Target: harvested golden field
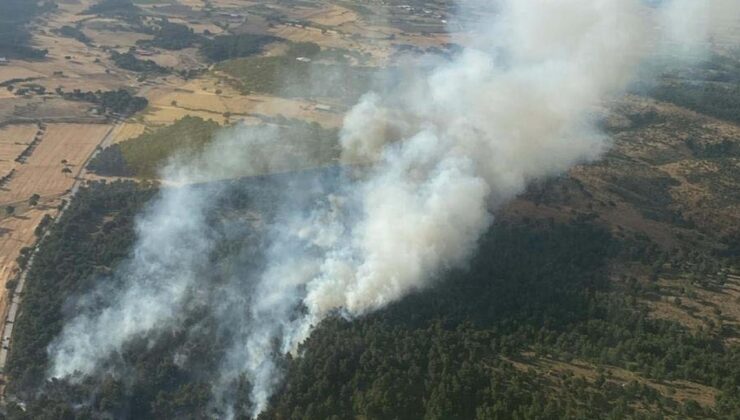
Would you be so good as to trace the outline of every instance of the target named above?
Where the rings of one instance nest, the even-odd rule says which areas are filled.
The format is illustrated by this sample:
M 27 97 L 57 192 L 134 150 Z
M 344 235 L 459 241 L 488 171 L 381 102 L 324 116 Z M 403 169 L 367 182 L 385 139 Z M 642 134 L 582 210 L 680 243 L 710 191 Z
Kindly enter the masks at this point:
M 116 127 L 112 133 L 112 143 L 116 143 L 124 141 L 138 136 L 142 134 L 146 129 L 146 125 L 138 123 L 132 122 L 126 122 Z
M 124 48 L 135 47 L 138 40 L 150 40 L 153 36 L 136 32 L 124 31 L 113 31 L 104 29 L 100 29 L 86 29 L 84 32 L 92 39 L 94 39 L 97 44 L 111 47 Z
M 348 23 L 352 23 L 358 21 L 359 17 L 354 11 L 337 5 L 331 5 L 325 9 L 313 10 L 300 16 L 303 18 L 317 24 L 327 26 L 339 27 Z
M 10 125 L 0 128 L 0 177 L 4 176 L 11 170 L 19 165 L 15 160 L 32 141 L 38 130 L 37 126 L 32 124 L 25 124 L 21 125 Z
M 158 107 L 164 107 L 169 106 L 181 108 L 188 110 L 199 111 L 204 111 L 216 113 L 223 113 L 229 111 L 220 96 L 210 92 L 190 92 L 183 89 L 179 89 L 163 95 L 152 101 L 152 105 Z
M 146 115 L 144 115 L 144 120 L 147 126 L 160 126 L 173 124 L 173 122 L 186 116 L 196 116 L 205 119 L 211 119 L 221 124 L 225 124 L 226 120 L 222 114 L 205 110 L 200 111 L 196 110 L 189 110 L 177 107 L 169 106 L 151 107 Z
M 17 213 L 13 216 L 5 216 L 3 211 L 3 216 L 0 220 L 0 287 L 5 291 L 5 286 L 8 280 L 12 279 L 18 271 L 16 259 L 19 255 L 22 248 L 30 246 L 35 242 L 36 238 L 34 231 L 45 214 L 52 214 L 56 212 L 55 208 L 45 205 L 40 205 L 36 208 L 30 208 L 24 211 L 17 210 Z M 8 304 L 9 293 L 0 293 L 0 314 L 5 314 Z
M 39 73 L 28 68 L 27 67 L 27 63 L 18 61 L 13 61 L 8 65 L 0 66 L 0 83 L 13 79 L 22 79 L 27 78 L 40 77 L 45 76 L 41 73 Z
M 287 118 L 314 121 L 328 127 L 339 126 L 342 117 L 340 113 L 317 110 L 315 101 L 300 99 L 290 99 L 264 95 L 241 95 L 226 83 L 220 83 L 216 78 L 204 78 L 191 81 L 178 88 L 160 88 L 152 89 L 147 96 L 150 101 L 150 107 L 143 119 L 144 125 L 167 125 L 187 115 L 200 117 L 206 119 L 212 119 L 220 124 L 242 120 L 258 122 L 259 117 L 274 117 L 281 115 Z M 230 114 L 228 121 L 225 117 L 226 112 Z
M 33 78 L 32 82 L 44 86 L 50 92 L 60 86 L 67 91 L 78 89 L 85 91 L 92 90 L 109 90 L 121 87 L 129 83 L 128 77 L 117 71 L 106 72 L 107 54 L 93 50 L 83 44 L 68 38 L 45 36 L 38 36 L 37 41 L 39 46 L 49 50 L 48 58 L 40 61 L 13 61 L 8 65 L 0 67 L 0 82 L 15 79 Z M 8 92 L 3 87 L 2 92 Z
M 15 157 L 24 150 L 37 133 L 38 126 L 28 124 L 7 126 L 0 129 L 0 152 L 3 168 L 8 158 L 16 172 L 0 191 L 0 205 L 4 208 L 0 217 L 0 286 L 4 286 L 18 271 L 16 260 L 22 248 L 32 245 L 36 239 L 34 231 L 45 214 L 56 214 L 60 198 L 74 184 L 74 178 L 80 171 L 83 165 L 110 129 L 109 125 L 79 124 L 49 124 L 36 147 L 32 150 L 25 163 L 14 162 Z M 0 313 L 4 314 L 7 308 L 8 293 L 1 293 L 0 298 Z M 37 206 L 31 207 L 27 200 L 34 194 L 39 194 L 42 198 Z M 62 159 L 66 160 L 72 174 L 62 174 Z M 8 214 L 7 209 L 10 205 L 14 209 L 13 214 Z
M 326 48 L 342 48 L 363 51 L 363 42 L 360 40 L 355 41 L 345 37 L 341 34 L 335 31 L 322 31 L 321 29 L 312 27 L 303 27 L 292 25 L 278 25 L 273 32 L 274 35 L 287 39 L 294 42 L 314 42 Z
M 39 194 L 44 198 L 58 196 L 66 192 L 74 184 L 74 177 L 80 172 L 82 165 L 92 153 L 110 129 L 110 125 L 96 124 L 49 124 L 40 142 L 28 158 L 25 164 L 17 166 L 15 174 L 0 193 L 0 204 L 4 204 L 24 201 L 34 194 Z M 61 160 L 66 160 L 71 174 L 62 173 L 63 165 Z

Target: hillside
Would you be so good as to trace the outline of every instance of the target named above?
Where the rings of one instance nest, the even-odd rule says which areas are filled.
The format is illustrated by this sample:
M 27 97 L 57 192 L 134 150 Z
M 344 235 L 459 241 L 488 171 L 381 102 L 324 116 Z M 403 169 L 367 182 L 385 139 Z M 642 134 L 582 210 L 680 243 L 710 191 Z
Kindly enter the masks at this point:
M 613 149 L 601 162 L 576 168 L 568 176 L 531 187 L 525 196 L 505 208 L 468 268 L 445 274 L 434 289 L 413 295 L 384 310 L 351 323 L 337 317 L 326 320 L 302 347 L 302 357 L 284 359 L 285 380 L 262 418 L 418 418 L 463 418 L 558 417 L 731 418 L 738 415 L 739 348 L 736 340 L 740 316 L 736 309 L 740 286 L 736 248 L 738 196 L 734 195 L 736 155 L 703 153 L 714 144 L 738 144 L 738 129 L 735 125 L 652 100 L 632 96 L 615 104 L 609 118 L 615 141 Z M 77 415 L 122 414 L 127 417 L 198 417 L 209 412 L 209 372 L 230 341 L 213 328 L 208 309 L 195 305 L 189 323 L 201 334 L 173 331 L 160 337 L 154 347 L 143 341 L 132 343 L 120 357 L 133 369 L 135 381 L 132 387 L 111 376 L 94 377 L 77 386 L 61 382 L 45 383 L 41 399 L 31 397 L 41 385 L 38 369 L 47 363 L 43 349 L 60 325 L 35 319 L 37 306 L 50 319 L 61 319 L 64 296 L 82 288 L 89 275 L 71 276 L 68 270 L 92 267 L 99 273 L 109 273 L 124 254 L 117 231 L 130 232 L 132 207 L 118 208 L 114 196 L 131 197 L 133 185 L 98 185 L 80 197 L 42 250 L 55 274 L 42 275 L 42 264 L 32 276 L 16 346 L 11 356 L 12 392 L 28 402 L 26 413 L 10 409 L 11 418 L 52 418 L 83 401 L 91 401 Z M 270 201 L 263 193 L 276 187 L 268 177 L 228 184 L 240 193 L 215 213 L 232 221 L 244 212 L 269 218 Z M 186 364 L 173 364 L 173 357 L 185 351 L 189 356 Z M 95 254 L 79 248 L 90 239 L 95 237 Z M 71 283 L 58 283 L 53 294 L 41 281 L 56 283 L 55 278 Z M 226 244 L 214 258 L 227 258 L 230 247 Z M 257 245 L 259 230 L 244 232 Z M 73 266 L 60 263 L 70 257 L 79 261 Z M 72 225 L 86 236 L 70 235 Z M 218 273 L 206 282 L 218 282 Z M 46 337 L 27 341 L 24 336 Z
M 0 2 L 0 86 L 0 247 L 2 255 L 0 310 L 5 320 L 0 361 L 0 417 L 11 419 L 205 419 L 209 418 L 306 419 L 740 419 L 740 52 L 740 25 L 735 38 L 711 37 L 706 55 L 685 59 L 674 44 L 666 56 L 646 57 L 626 86 L 605 78 L 630 55 L 599 54 L 626 38 L 604 33 L 563 29 L 547 14 L 523 35 L 549 38 L 523 52 L 501 46 L 478 52 L 475 24 L 504 11 L 450 1 L 349 0 L 93 0 Z M 588 45 L 601 36 L 608 41 L 574 52 L 554 41 Z M 376 281 L 365 289 L 351 287 L 362 275 Z M 649 14 L 667 2 L 639 2 Z M 554 59 L 531 68 L 541 54 Z

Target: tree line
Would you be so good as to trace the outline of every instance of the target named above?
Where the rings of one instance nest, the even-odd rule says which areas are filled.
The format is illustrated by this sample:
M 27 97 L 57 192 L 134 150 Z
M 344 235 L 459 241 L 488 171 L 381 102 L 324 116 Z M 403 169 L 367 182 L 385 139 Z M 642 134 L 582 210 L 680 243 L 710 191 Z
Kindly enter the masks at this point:
M 431 289 L 417 293 L 376 313 L 349 322 L 337 316 L 323 321 L 300 349 L 301 357 L 279 359 L 284 379 L 260 419 L 438 419 L 645 418 L 735 418 L 740 415 L 740 348 L 725 341 L 721 331 L 690 331 L 675 322 L 653 319 L 643 302 L 651 287 L 623 287 L 608 278 L 610 264 L 632 253 L 636 244 L 616 238 L 599 225 L 581 219 L 568 222 L 532 220 L 497 224 L 482 238 L 478 253 L 467 267 L 445 273 Z M 9 393 L 25 401 L 25 411 L 10 402 L 8 418 L 204 418 L 212 415 L 210 384 L 229 343 L 207 308 L 195 306 L 185 316 L 184 327 L 129 343 L 117 358 L 127 365 L 128 378 L 104 373 L 77 383 L 43 379 L 48 363 L 46 348 L 63 326 L 65 302 L 100 282 L 117 281 L 110 274 L 127 254 L 134 240 L 133 218 L 155 192 L 132 183 L 94 184 L 82 190 L 41 246 L 28 278 L 27 290 L 8 365 Z M 214 204 L 215 213 L 207 218 L 217 230 L 221 220 L 255 209 L 255 198 L 274 188 L 272 176 L 222 183 L 233 191 Z M 203 276 L 204 285 L 219 283 L 221 263 L 239 255 L 246 240 L 257 250 L 246 259 L 259 266 L 259 232 L 249 230 L 214 250 L 212 275 Z M 713 388 L 719 397 L 713 406 L 671 394 L 675 380 L 690 381 Z M 250 386 L 245 377 L 233 383 L 238 418 L 246 418 Z M 559 363 L 566 366 L 573 360 L 594 365 L 592 376 L 547 367 Z M 618 368 L 632 373 L 632 379 L 623 379 L 612 372 Z M 175 363 L 177 354 L 187 354 L 187 364 Z

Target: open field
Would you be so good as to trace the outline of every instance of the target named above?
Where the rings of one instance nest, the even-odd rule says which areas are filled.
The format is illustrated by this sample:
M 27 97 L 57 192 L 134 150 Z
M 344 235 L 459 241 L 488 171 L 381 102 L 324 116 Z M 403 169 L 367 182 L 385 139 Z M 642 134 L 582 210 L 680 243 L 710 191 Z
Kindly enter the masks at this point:
M 74 177 L 80 170 L 82 165 L 92 153 L 110 129 L 110 125 L 96 124 L 49 124 L 40 142 L 25 163 L 16 167 L 16 173 L 0 193 L 0 204 L 12 203 L 27 200 L 32 194 L 38 194 L 45 198 L 61 195 L 69 189 L 74 182 Z M 72 174 L 65 174 L 61 172 L 64 166 L 61 160 L 67 160 L 67 165 L 71 170 Z
M 21 63 L 14 63 L 15 64 L 11 65 L 0 66 L 0 83 L 6 82 L 15 79 L 20 79 L 35 78 L 44 76 L 44 74 L 36 72 L 32 70 L 27 68 Z
M 41 140 L 24 163 L 13 162 L 15 171 L 12 177 L 0 190 L 0 203 L 3 215 L 0 219 L 0 284 L 4 291 L 0 295 L 0 314 L 4 314 L 7 308 L 7 295 L 3 286 L 19 271 L 15 262 L 22 248 L 32 245 L 36 239 L 34 231 L 45 214 L 55 215 L 61 198 L 73 185 L 75 176 L 109 130 L 111 126 L 99 124 L 49 124 L 41 136 Z M 37 125 L 12 125 L 0 129 L 0 150 L 4 160 L 7 153 L 14 154 L 11 141 L 15 139 L 30 143 L 37 131 Z M 39 194 L 41 198 L 38 205 L 34 207 L 30 206 L 27 200 L 34 194 Z M 66 159 L 72 174 L 62 174 L 62 159 Z M 15 212 L 7 216 L 5 208 L 11 205 Z
M 316 101 L 298 98 L 283 98 L 276 96 L 254 94 L 244 95 L 214 77 L 206 76 L 199 79 L 193 80 L 176 88 L 172 87 L 153 88 L 147 95 L 150 100 L 150 107 L 140 119 L 146 126 L 156 126 L 167 125 L 187 115 L 200 117 L 206 119 L 212 119 L 222 124 L 239 120 L 255 124 L 265 117 L 271 118 L 281 115 L 287 118 L 314 121 L 326 127 L 335 127 L 339 125 L 342 117 L 341 112 L 330 112 L 318 110 Z M 224 117 L 228 112 L 229 118 Z
M 32 245 L 36 239 L 34 232 L 39 223 L 46 214 L 54 214 L 57 210 L 44 204 L 34 208 L 28 208 L 25 210 L 18 209 L 18 214 L 9 217 L 3 216 L 0 220 L 0 285 L 2 292 L 0 295 L 0 314 L 4 314 L 7 309 L 8 301 L 8 294 L 5 287 L 8 281 L 14 277 L 18 271 L 16 260 L 22 248 Z
M 24 124 L 20 125 L 9 125 L 4 127 L 0 127 L 0 177 L 4 176 L 10 171 L 19 165 L 15 160 L 26 148 L 28 144 L 32 142 L 37 132 L 38 126 L 31 124 Z
M 130 139 L 138 136 L 142 134 L 146 130 L 146 126 L 143 124 L 132 122 L 127 122 L 117 126 L 113 131 L 111 135 L 112 137 L 112 143 L 116 143 Z

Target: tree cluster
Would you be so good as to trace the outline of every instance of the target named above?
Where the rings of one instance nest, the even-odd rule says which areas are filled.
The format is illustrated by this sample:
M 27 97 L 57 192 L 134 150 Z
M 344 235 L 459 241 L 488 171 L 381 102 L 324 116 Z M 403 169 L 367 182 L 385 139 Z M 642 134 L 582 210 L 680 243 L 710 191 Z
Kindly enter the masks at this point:
M 117 66 L 123 69 L 141 73 L 160 74 L 164 74 L 169 73 L 169 69 L 159 65 L 151 59 L 139 59 L 131 52 L 120 53 L 116 51 L 111 51 L 111 58 Z
M 578 222 L 498 223 L 482 238 L 479 251 L 468 267 L 445 273 L 432 288 L 410 296 L 384 310 L 350 322 L 336 316 L 323 321 L 300 350 L 301 357 L 279 359 L 284 381 L 260 419 L 434 419 L 647 418 L 736 418 L 740 413 L 740 350 L 712 332 L 690 332 L 676 323 L 649 318 L 636 289 L 616 287 L 607 278 L 608 264 L 629 246 L 594 224 Z M 117 282 L 110 274 L 132 246 L 134 215 L 154 193 L 130 183 L 95 184 L 81 191 L 42 245 L 29 275 L 23 313 L 19 318 L 8 368 L 11 394 L 26 402 L 25 411 L 10 403 L 8 418 L 204 418 L 212 415 L 210 384 L 229 343 L 207 308 L 194 306 L 184 319 L 182 327 L 132 341 L 117 355 L 115 363 L 126 363 L 127 378 L 105 373 L 78 383 L 43 379 L 48 363 L 46 349 L 63 324 L 65 302 L 102 282 Z M 223 187 L 235 190 L 217 203 L 208 219 L 217 230 L 221 219 L 254 209 L 252 196 L 273 190 L 278 176 L 223 182 Z M 235 245 L 248 240 L 259 250 L 259 240 L 245 234 L 219 245 L 212 256 L 213 274 L 202 277 L 203 287 L 219 283 L 219 268 L 243 248 Z M 691 381 L 715 388 L 720 393 L 715 407 L 672 395 L 673 380 Z M 232 384 L 238 419 L 247 415 L 250 385 L 245 377 Z M 594 366 L 594 374 L 586 376 L 566 367 L 574 360 Z M 615 369 L 631 371 L 630 380 L 614 373 Z M 187 363 L 175 363 L 181 354 L 187 354 Z M 247 258 L 259 266 L 259 253 Z
M 154 38 L 148 41 L 140 41 L 141 45 L 157 47 L 169 50 L 179 50 L 190 47 L 201 38 L 193 32 L 194 31 L 186 25 L 171 22 L 166 19 L 161 19 L 155 26 L 152 31 Z
M 116 16 L 137 15 L 140 13 L 140 9 L 130 0 L 100 0 L 100 1 L 92 5 L 82 13 L 87 14 L 91 14 L 111 16 Z
M 28 24 L 35 16 L 54 9 L 58 6 L 52 1 L 42 1 L 44 2 L 21 0 L 4 0 L 0 2 L 0 56 L 9 58 L 32 59 L 40 59 L 46 57 L 47 51 L 35 48 L 31 44 L 31 36 L 27 29 Z
M 110 91 L 91 91 L 83 92 L 76 88 L 74 91 L 65 93 L 59 90 L 64 98 L 69 100 L 84 101 L 98 105 L 107 113 L 111 113 L 126 116 L 131 115 L 146 108 L 148 101 L 146 98 L 133 95 L 127 89 L 121 89 Z
M 201 45 L 200 50 L 203 55 L 210 60 L 216 62 L 235 58 L 251 56 L 260 53 L 266 45 L 280 40 L 280 38 L 269 35 L 239 34 L 237 35 L 223 35 L 217 36 L 210 40 L 204 40 Z

